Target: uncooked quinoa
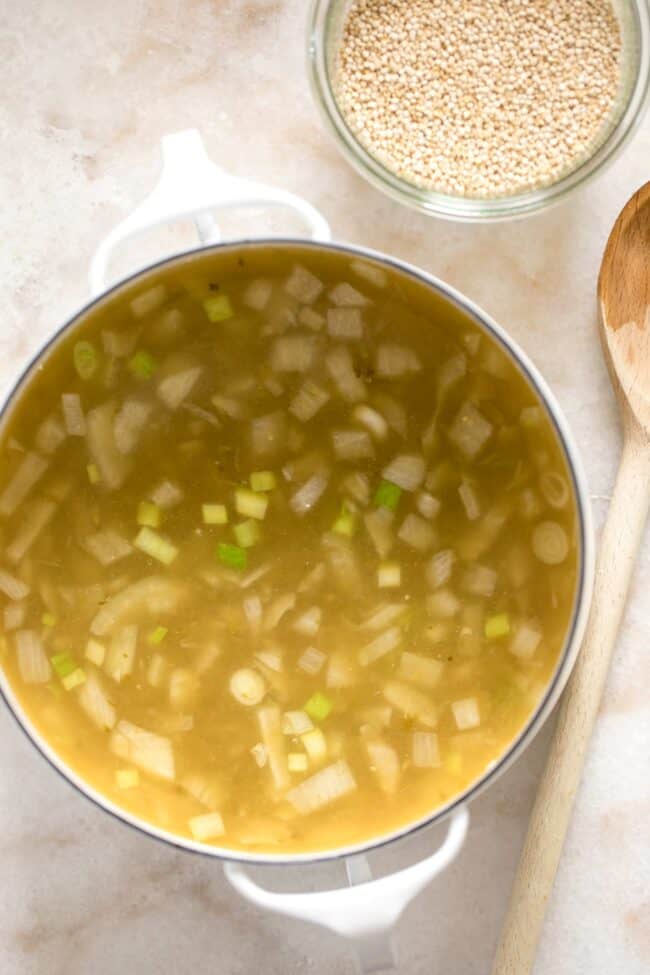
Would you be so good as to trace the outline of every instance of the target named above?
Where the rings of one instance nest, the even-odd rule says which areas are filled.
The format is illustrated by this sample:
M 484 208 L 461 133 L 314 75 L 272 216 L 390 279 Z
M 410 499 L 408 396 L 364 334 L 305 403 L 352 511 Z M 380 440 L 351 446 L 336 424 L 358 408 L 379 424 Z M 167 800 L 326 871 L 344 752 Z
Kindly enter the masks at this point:
M 510 195 L 551 184 L 580 164 L 608 133 L 615 111 L 621 71 L 621 36 L 612 0 L 351 0 L 343 27 L 334 68 L 334 89 L 341 110 L 355 136 L 375 158 L 400 177 L 419 186 L 450 194 L 480 198 Z

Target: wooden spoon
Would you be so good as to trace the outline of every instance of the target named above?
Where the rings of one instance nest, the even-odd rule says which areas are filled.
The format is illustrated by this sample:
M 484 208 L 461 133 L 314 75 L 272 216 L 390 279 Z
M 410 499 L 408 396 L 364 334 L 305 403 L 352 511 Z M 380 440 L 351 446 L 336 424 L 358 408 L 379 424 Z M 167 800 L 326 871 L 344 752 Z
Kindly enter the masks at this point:
M 624 443 L 620 467 L 600 546 L 591 612 L 583 644 L 562 701 L 547 764 L 538 791 L 491 975 L 526 975 L 532 968 L 545 914 L 581 774 L 589 740 L 596 719 L 650 503 L 650 183 L 646 184 L 630 199 L 616 221 L 605 250 L 599 276 L 598 291 L 602 320 L 600 333 L 612 381 L 616 391 L 623 423 Z

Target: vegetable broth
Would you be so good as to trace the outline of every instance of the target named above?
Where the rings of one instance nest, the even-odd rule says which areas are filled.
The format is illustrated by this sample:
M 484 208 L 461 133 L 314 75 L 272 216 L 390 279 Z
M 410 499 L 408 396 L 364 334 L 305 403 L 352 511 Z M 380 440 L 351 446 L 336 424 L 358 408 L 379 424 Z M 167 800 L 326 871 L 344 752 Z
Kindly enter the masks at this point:
M 574 487 L 553 425 L 523 374 L 477 325 L 415 278 L 342 252 L 279 244 L 235 247 L 172 262 L 119 289 L 82 315 L 29 374 L 8 412 L 0 440 L 0 615 L 2 666 L 23 710 L 64 762 L 117 805 L 171 833 L 240 850 L 291 853 L 324 850 L 370 840 L 425 816 L 470 786 L 508 749 L 535 710 L 559 662 L 574 606 L 579 558 Z

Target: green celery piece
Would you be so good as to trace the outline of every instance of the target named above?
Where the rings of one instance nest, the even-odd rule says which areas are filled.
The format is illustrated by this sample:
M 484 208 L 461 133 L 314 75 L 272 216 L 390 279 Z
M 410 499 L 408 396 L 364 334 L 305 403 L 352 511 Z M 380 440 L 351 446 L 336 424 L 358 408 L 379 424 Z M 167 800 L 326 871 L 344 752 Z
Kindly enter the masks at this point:
M 384 507 L 390 510 L 395 510 L 399 502 L 403 490 L 398 485 L 386 480 L 382 480 L 379 485 L 375 493 L 373 500 L 375 505 Z

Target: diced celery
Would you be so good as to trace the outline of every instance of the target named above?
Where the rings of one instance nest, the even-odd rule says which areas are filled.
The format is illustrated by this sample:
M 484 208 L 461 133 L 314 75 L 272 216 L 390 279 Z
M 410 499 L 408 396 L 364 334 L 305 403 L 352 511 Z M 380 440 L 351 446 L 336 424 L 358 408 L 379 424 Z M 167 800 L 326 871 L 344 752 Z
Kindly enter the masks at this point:
M 311 718 L 315 720 L 322 721 L 328 716 L 332 709 L 333 705 L 329 697 L 322 692 L 316 691 L 309 699 L 303 708 Z
M 277 481 L 274 473 L 270 471 L 258 471 L 252 473 L 250 476 L 250 483 L 251 487 L 254 492 L 265 492 L 273 490 L 276 487 Z
M 105 657 L 105 648 L 103 644 L 98 641 L 91 638 L 87 643 L 85 653 L 85 657 L 97 666 L 102 667 Z
M 387 480 L 382 480 L 379 485 L 375 493 L 373 500 L 375 505 L 387 508 L 390 510 L 395 510 L 399 502 L 403 490 L 397 485 Z
M 98 368 L 99 362 L 98 354 L 94 346 L 88 341 L 83 340 L 77 342 L 73 349 L 73 361 L 75 369 L 82 380 L 86 381 L 92 378 Z
M 66 676 L 62 678 L 61 682 L 65 690 L 69 691 L 86 682 L 86 674 L 82 669 L 78 667 Z
M 238 513 L 250 518 L 254 518 L 259 520 L 263 520 L 267 511 L 269 500 L 266 494 L 256 492 L 246 488 L 238 488 L 235 492 L 235 506 Z
M 55 615 L 49 612 L 42 613 L 41 621 L 44 626 L 50 627 L 54 627 L 57 621 Z
M 147 526 L 155 528 L 159 527 L 161 523 L 161 510 L 156 504 L 150 501 L 143 501 L 138 504 L 137 519 L 137 523 L 142 526 Z
M 224 294 L 220 295 L 211 295 L 203 300 L 202 305 L 209 320 L 214 323 L 220 322 L 228 319 L 233 316 L 233 309 L 229 297 Z
M 346 536 L 351 537 L 356 531 L 358 524 L 358 520 L 356 512 L 351 508 L 347 502 L 343 501 L 339 514 L 332 526 L 333 531 Z
M 53 655 L 50 659 L 53 669 L 60 678 L 64 678 L 72 673 L 77 667 L 77 663 L 68 651 Z
M 219 543 L 217 550 L 217 555 L 218 559 L 224 566 L 239 570 L 244 570 L 247 565 L 247 554 L 244 548 L 227 543 Z
M 144 553 L 166 565 L 171 564 L 178 555 L 178 548 L 165 538 L 147 526 L 143 526 L 138 533 L 133 543 L 135 547 Z
M 311 761 L 316 762 L 323 760 L 327 755 L 327 746 L 325 736 L 320 728 L 315 728 L 301 735 L 302 743 Z
M 116 770 L 115 775 L 116 785 L 121 789 L 133 788 L 138 786 L 140 782 L 138 769 L 128 769 L 120 769 Z
M 252 547 L 260 540 L 261 534 L 259 524 L 251 518 L 233 526 L 233 531 L 237 542 L 239 546 L 244 549 Z
M 510 623 L 508 613 L 501 613 L 486 618 L 484 626 L 484 634 L 487 639 L 496 639 L 510 634 Z
M 158 624 L 147 636 L 148 643 L 152 645 L 158 645 L 163 642 L 168 633 L 168 628 Z
M 289 753 L 287 757 L 287 765 L 289 772 L 297 773 L 307 771 L 309 764 L 307 755 L 303 753 Z
M 154 356 L 145 349 L 140 349 L 128 360 L 128 368 L 132 375 L 137 378 L 147 380 L 153 375 L 157 368 L 158 364 Z
M 92 485 L 99 483 L 101 479 L 99 471 L 97 467 L 94 463 L 89 463 L 86 468 L 89 481 Z
M 226 524 L 228 521 L 228 513 L 225 505 L 209 503 L 209 504 L 202 504 L 202 516 L 204 524 Z

